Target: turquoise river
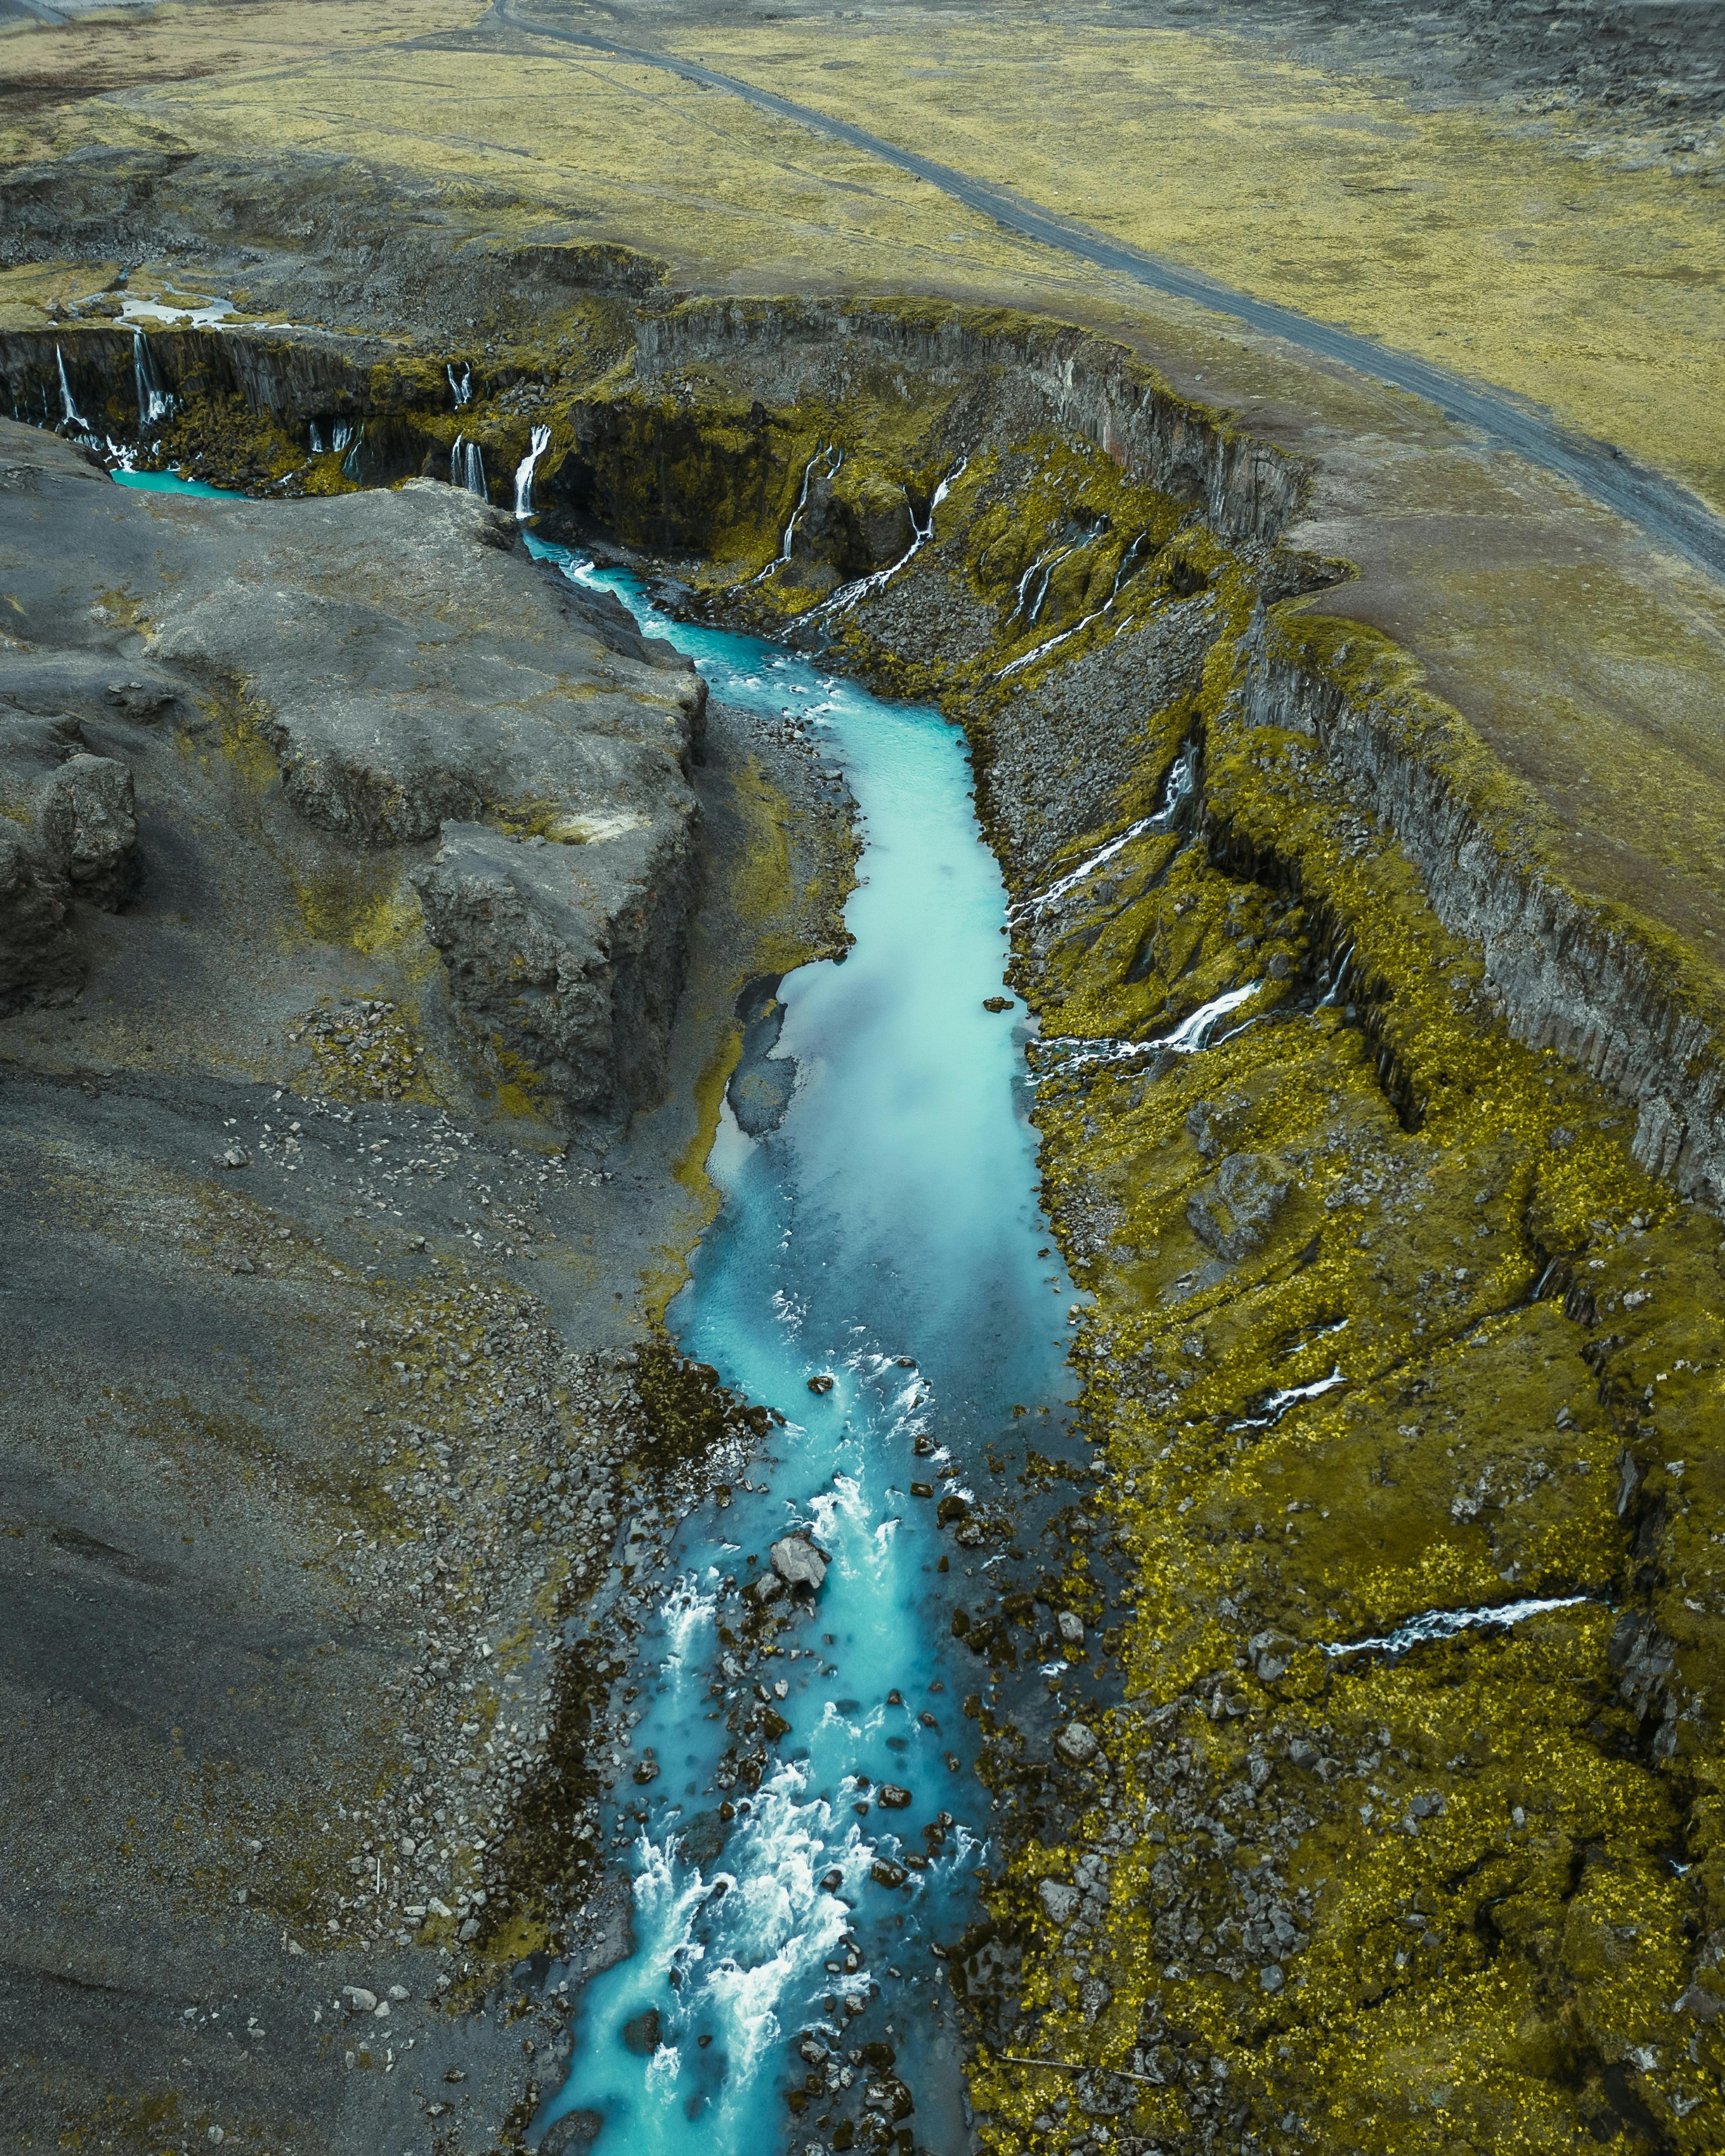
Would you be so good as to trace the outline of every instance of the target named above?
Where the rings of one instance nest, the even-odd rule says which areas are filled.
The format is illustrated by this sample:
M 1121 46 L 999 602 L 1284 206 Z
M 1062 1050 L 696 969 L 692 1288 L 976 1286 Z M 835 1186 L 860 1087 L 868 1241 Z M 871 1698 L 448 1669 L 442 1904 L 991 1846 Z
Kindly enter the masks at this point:
M 783 1022 L 767 1073 L 790 1098 L 779 1127 L 752 1138 L 726 1107 L 708 1165 L 724 1203 L 668 1316 L 683 1350 L 788 1418 L 723 1509 L 712 1502 L 685 1522 L 673 1551 L 674 1580 L 639 1653 L 637 1748 L 660 1768 L 644 1792 L 622 1782 L 610 1817 L 633 1868 L 632 1956 L 590 1982 L 578 2003 L 571 2071 L 537 2123 L 542 2133 L 567 2113 L 606 2156 L 731 2156 L 875 2143 L 952 2156 L 970 2145 L 943 1943 L 977 1916 L 976 1872 L 988 1862 L 988 1796 L 972 1771 L 987 1670 L 952 1636 L 954 1601 L 987 1594 L 990 1571 L 1024 1553 L 959 1541 L 911 1484 L 988 1508 L 1005 1500 L 1029 1433 L 1044 1454 L 1070 1452 L 1066 1327 L 1074 1294 L 1040 1214 L 1021 1009 L 985 1010 L 1001 994 L 1007 894 L 975 817 L 966 741 L 932 709 L 888 704 L 787 649 L 670 619 L 631 578 L 532 542 L 575 581 L 617 593 L 640 624 L 694 658 L 717 701 L 803 719 L 855 795 L 865 847 L 846 918 L 855 941 L 845 962 L 806 965 L 778 988 Z M 822 1589 L 777 1635 L 779 1652 L 743 1667 L 747 1594 L 774 1540 L 801 1529 L 830 1560 Z M 767 1701 L 776 1734 L 754 1787 L 726 1761 L 732 1729 Z M 1050 1719 L 1066 1664 L 1031 1676 Z

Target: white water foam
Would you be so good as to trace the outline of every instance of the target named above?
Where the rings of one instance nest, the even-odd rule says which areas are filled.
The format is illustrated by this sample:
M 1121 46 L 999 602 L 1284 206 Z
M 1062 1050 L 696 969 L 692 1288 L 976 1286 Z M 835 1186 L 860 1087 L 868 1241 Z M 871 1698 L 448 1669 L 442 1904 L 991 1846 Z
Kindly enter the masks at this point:
M 551 430 L 547 425 L 536 423 L 531 428 L 529 450 L 517 466 L 515 476 L 515 515 L 519 521 L 533 516 L 532 481 L 535 467 L 550 444 Z
M 1418 1645 L 1456 1635 L 1465 1630 L 1486 1625 L 1512 1625 L 1536 1615 L 1581 1605 L 1598 1598 L 1579 1594 L 1563 1598 L 1531 1599 L 1505 1604 L 1457 1611 L 1432 1611 L 1421 1614 L 1384 1636 L 1352 1641 L 1322 1643 L 1322 1652 L 1335 1659 L 1358 1652 L 1401 1653 Z

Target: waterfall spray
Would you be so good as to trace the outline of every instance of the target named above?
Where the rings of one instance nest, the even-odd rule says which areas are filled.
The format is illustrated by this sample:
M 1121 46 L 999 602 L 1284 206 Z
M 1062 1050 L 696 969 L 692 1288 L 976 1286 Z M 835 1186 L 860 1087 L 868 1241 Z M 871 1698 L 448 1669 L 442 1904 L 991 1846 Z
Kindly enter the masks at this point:
M 489 498 L 481 451 L 478 444 L 459 434 L 451 449 L 450 483 L 483 500 Z
M 78 411 L 70 388 L 62 351 L 57 341 L 55 347 L 62 412 L 61 424 L 74 426 L 87 434 L 91 432 L 89 424 Z
M 140 429 L 146 429 L 172 415 L 175 399 L 163 387 L 149 344 L 141 330 L 133 329 L 133 366 Z
M 531 428 L 530 449 L 516 469 L 515 478 L 515 514 L 518 519 L 526 519 L 533 514 L 532 480 L 535 466 L 550 443 L 551 433 L 549 426 L 536 423 Z

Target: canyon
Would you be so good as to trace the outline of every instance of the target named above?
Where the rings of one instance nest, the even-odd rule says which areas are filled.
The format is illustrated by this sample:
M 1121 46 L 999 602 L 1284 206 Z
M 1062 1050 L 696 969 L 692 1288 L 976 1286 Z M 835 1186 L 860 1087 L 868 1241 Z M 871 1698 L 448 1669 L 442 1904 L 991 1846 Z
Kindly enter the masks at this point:
M 721 290 L 649 247 L 434 198 L 409 177 L 126 144 L 11 172 L 0 389 L 0 984 L 8 1237 L 6 1749 L 18 1852 L 5 1899 L 9 2146 L 607 2149 L 768 2133 L 796 2150 L 1709 2149 L 1725 2134 L 1718 1653 L 1725 1475 L 1715 1454 L 1724 1163 L 1714 732 L 1725 619 L 1706 572 L 1446 413 L 1251 336 L 913 290 Z M 692 1973 L 738 1929 L 767 1818 L 811 1839 L 789 1938 L 819 1943 L 746 2046 Z M 991 1319 L 942 1312 L 972 1258 L 918 1255 L 960 1201 L 903 1195 L 897 1253 L 858 1194 L 958 1169 L 958 1138 L 869 1120 L 880 1086 L 968 1083 L 987 1129 L 974 1286 Z M 896 882 L 916 834 L 971 895 Z M 770 1353 L 737 1314 L 782 1258 Z M 874 1549 L 908 1629 L 855 1599 Z M 708 1913 L 670 1925 L 667 1881 Z

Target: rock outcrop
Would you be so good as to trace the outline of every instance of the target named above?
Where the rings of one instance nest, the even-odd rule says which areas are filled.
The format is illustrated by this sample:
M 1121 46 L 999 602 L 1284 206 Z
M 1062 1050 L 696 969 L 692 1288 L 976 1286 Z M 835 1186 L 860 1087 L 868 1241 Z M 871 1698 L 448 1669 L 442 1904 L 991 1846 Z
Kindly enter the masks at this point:
M 658 1098 L 685 961 L 696 803 L 688 776 L 705 710 L 705 686 L 685 660 L 641 637 L 623 609 L 517 553 L 512 519 L 434 480 L 328 501 L 216 505 L 121 490 L 66 444 L 9 424 L 4 431 L 17 480 L 7 552 L 29 649 L 0 656 L 0 797 L 15 828 L 0 833 L 0 993 L 27 997 L 78 977 L 78 910 L 121 901 L 136 843 L 130 774 L 123 761 L 91 751 L 78 711 L 168 720 L 274 788 L 359 872 L 368 858 L 385 855 L 407 875 L 470 1026 L 470 1047 L 563 1113 L 619 1117 Z

